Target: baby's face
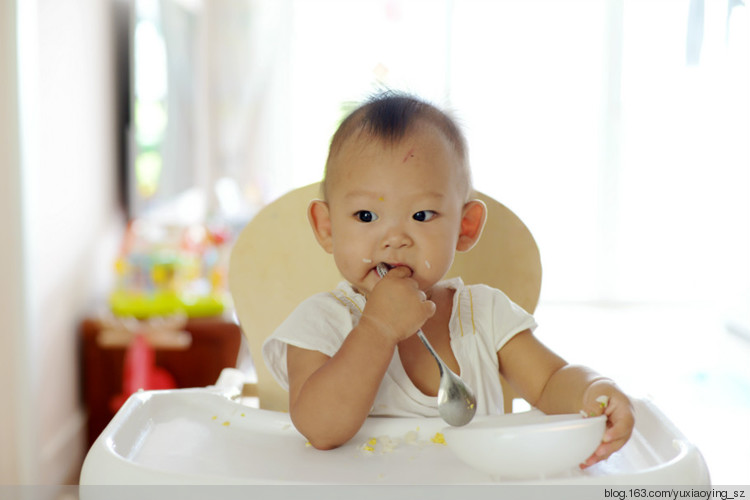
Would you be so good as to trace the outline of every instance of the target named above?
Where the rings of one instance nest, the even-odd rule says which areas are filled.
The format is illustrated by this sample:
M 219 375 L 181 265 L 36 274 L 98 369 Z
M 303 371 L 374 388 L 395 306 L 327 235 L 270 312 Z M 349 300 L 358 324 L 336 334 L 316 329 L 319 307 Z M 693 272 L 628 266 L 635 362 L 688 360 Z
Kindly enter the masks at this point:
M 362 293 L 368 294 L 380 278 L 375 268 L 380 261 L 390 265 L 409 267 L 422 290 L 427 290 L 444 277 L 453 261 L 461 225 L 463 208 L 466 201 L 467 181 L 462 174 L 461 159 L 439 130 L 426 123 L 417 126 L 395 145 L 365 137 L 348 139 L 329 166 L 328 201 L 331 221 L 332 253 L 342 275 Z

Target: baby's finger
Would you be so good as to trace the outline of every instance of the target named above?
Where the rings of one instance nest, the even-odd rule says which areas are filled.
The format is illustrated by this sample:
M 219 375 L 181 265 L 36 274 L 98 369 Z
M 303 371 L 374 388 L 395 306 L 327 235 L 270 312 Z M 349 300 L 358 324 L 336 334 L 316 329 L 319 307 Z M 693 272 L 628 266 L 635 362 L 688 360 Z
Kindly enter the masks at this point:
M 611 403 L 607 401 L 607 406 L 603 410 L 607 417 L 607 428 L 602 438 L 602 442 L 595 451 L 585 462 L 581 464 L 581 468 L 586 468 L 602 460 L 606 459 L 613 453 L 618 450 L 629 440 L 634 424 L 634 418 L 627 399 L 623 401 L 615 397 Z
M 389 270 L 387 276 L 390 276 L 398 278 L 404 278 L 411 277 L 413 273 L 409 267 L 405 266 L 398 266 Z
M 618 447 L 613 443 L 601 443 L 597 448 L 592 455 L 583 462 L 580 466 L 581 469 L 587 468 L 596 463 L 603 460 L 607 459 Z
M 585 417 L 593 417 L 598 416 L 604 414 L 608 404 L 609 398 L 606 396 L 598 396 L 594 401 L 590 401 L 586 403 L 581 411 L 581 415 Z
M 429 300 L 425 300 L 423 303 L 423 307 L 428 318 L 432 317 L 435 314 L 436 310 L 436 305 L 433 301 Z
M 582 469 L 590 466 L 600 461 L 605 460 L 622 447 L 627 442 L 628 438 L 620 438 L 607 442 L 602 442 L 587 460 L 583 462 L 580 466 Z
M 626 442 L 629 438 L 632 432 L 634 425 L 634 415 L 629 405 L 620 401 L 615 401 L 606 408 L 605 412 L 608 419 L 608 424 L 603 439 L 603 443 L 616 442 Z

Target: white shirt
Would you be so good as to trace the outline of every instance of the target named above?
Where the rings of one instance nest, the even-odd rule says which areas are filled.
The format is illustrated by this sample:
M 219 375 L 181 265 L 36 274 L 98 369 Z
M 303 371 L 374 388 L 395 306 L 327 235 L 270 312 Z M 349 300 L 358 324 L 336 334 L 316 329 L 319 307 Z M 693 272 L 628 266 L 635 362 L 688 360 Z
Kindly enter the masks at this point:
M 477 396 L 477 415 L 503 413 L 503 397 L 499 377 L 498 351 L 516 334 L 537 327 L 534 318 L 500 291 L 485 285 L 464 285 L 459 277 L 442 283 L 455 291 L 449 324 L 451 348 L 458 363 L 461 377 Z M 363 295 L 355 291 L 349 283 L 342 282 L 331 292 L 317 294 L 301 303 L 264 343 L 262 351 L 264 361 L 277 381 L 288 391 L 286 356 L 288 344 L 334 356 L 351 330 L 357 325 L 366 301 Z M 438 417 L 436 397 L 425 395 L 411 381 L 405 371 L 396 348 L 388 369 L 382 381 L 370 414 L 383 416 Z

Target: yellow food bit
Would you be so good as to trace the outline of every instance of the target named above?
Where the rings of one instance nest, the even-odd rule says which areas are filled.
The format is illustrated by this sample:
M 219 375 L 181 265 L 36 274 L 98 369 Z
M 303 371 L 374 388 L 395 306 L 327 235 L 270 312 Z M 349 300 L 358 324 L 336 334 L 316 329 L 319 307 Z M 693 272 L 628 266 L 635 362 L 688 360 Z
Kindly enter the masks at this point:
M 431 439 L 432 442 L 438 444 L 446 444 L 445 439 L 443 434 L 439 432 L 437 432 Z
M 245 413 L 241 413 L 240 417 L 241 415 L 241 417 L 245 417 Z
M 216 420 L 217 418 L 217 417 L 215 414 L 213 417 L 212 415 L 212 420 Z
M 312 446 L 310 442 L 308 441 L 306 441 L 305 445 L 306 447 L 310 447 Z
M 221 424 L 224 426 L 229 426 L 230 424 L 230 422 L 229 421 L 225 421 Z
M 377 438 L 373 437 L 374 438 L 370 438 L 367 442 L 360 446 L 363 451 L 371 452 L 375 452 L 375 446 L 377 443 Z
M 604 408 L 608 405 L 609 397 L 605 395 L 604 395 L 597 397 L 595 401 L 599 403 L 602 408 Z

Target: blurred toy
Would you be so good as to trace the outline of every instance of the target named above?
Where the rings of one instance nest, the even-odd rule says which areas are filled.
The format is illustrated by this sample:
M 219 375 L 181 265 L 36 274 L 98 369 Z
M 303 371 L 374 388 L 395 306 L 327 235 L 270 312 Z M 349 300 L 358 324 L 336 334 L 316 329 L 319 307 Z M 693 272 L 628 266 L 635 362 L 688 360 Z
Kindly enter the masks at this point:
M 192 317 L 220 315 L 228 305 L 229 297 L 226 287 L 226 273 L 230 240 L 229 231 L 223 228 L 211 228 L 201 225 L 185 227 L 165 226 L 142 220 L 135 220 L 128 225 L 120 253 L 115 263 L 116 285 L 108 300 L 114 315 L 144 318 L 182 313 Z

